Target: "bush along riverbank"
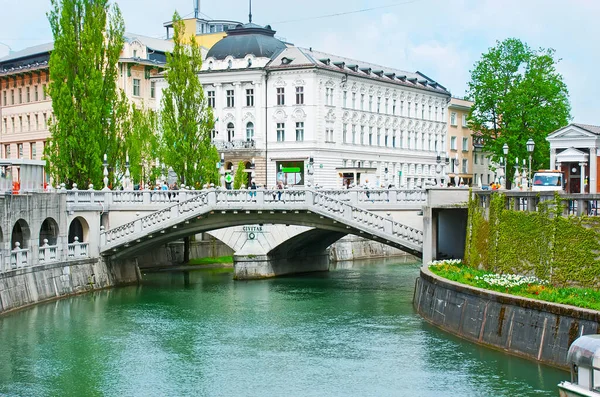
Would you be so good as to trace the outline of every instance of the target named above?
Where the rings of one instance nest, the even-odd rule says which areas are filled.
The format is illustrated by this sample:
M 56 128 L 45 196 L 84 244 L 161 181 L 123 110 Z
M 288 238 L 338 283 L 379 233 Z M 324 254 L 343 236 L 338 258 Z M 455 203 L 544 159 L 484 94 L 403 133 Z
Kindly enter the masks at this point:
M 493 272 L 471 268 L 458 260 L 433 261 L 428 266 L 431 272 L 443 278 L 463 284 L 480 288 L 548 302 L 563 304 L 600 311 L 600 291 L 589 288 L 561 287 L 551 285 L 548 281 L 532 276 L 525 276 L 513 274 L 498 274 Z

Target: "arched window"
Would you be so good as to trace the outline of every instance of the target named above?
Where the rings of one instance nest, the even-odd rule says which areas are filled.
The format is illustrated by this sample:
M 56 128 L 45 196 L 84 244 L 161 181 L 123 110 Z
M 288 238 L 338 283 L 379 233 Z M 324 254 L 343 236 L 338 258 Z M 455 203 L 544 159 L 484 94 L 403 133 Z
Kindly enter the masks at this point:
M 232 69 L 232 60 L 230 60 L 232 59 L 228 60 L 228 69 Z
M 254 125 L 252 122 L 248 122 L 246 126 L 246 140 L 249 141 L 253 140 L 254 136 Z
M 229 142 L 233 141 L 234 137 L 234 124 L 230 122 L 230 123 L 227 124 L 227 128 L 228 140 Z

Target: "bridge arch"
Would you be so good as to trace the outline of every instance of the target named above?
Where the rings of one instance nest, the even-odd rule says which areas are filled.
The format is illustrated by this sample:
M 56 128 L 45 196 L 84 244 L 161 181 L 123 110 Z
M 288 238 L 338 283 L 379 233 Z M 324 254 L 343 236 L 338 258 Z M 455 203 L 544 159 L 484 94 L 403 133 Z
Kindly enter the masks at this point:
M 75 217 L 71 222 L 69 226 L 68 243 L 74 243 L 77 236 L 77 242 L 87 242 L 89 238 L 89 230 L 90 230 L 88 222 L 82 217 Z
M 14 225 L 12 230 L 11 239 L 11 249 L 15 248 L 17 241 L 21 249 L 25 249 L 29 247 L 30 243 L 31 234 L 29 224 L 22 218 L 16 221 Z
M 49 245 L 56 245 L 57 243 L 59 232 L 59 228 L 57 222 L 52 218 L 48 216 L 43 222 L 40 228 L 39 237 L 39 244 L 40 246 L 44 244 L 45 239 Z

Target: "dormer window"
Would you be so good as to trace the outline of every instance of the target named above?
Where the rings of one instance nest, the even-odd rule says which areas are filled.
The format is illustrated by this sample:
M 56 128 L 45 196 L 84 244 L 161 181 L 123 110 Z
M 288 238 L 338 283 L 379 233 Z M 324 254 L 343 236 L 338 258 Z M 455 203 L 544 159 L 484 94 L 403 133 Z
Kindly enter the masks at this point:
M 230 60 L 232 59 L 228 60 L 227 67 L 229 69 L 233 68 L 232 67 L 232 60 Z
M 428 85 L 428 81 L 426 80 L 419 80 L 418 83 L 423 85 L 426 86 Z
M 284 56 L 281 60 L 281 62 L 283 65 L 287 65 L 291 63 L 293 60 L 293 59 L 285 57 Z
M 407 80 L 412 83 L 415 84 L 417 83 L 417 78 L 408 78 Z
M 253 59 L 249 58 L 247 60 L 247 66 L 248 68 L 252 67 L 252 60 Z
M 401 75 L 403 76 L 397 76 L 398 79 L 404 81 L 405 81 L 407 76 L 405 75 Z
M 361 71 L 368 75 L 371 73 L 371 68 L 360 68 L 360 72 Z
M 329 58 L 326 58 L 318 60 L 323 63 L 325 65 L 330 65 L 330 60 Z
M 338 67 L 342 69 L 344 69 L 345 65 L 345 62 L 334 62 L 333 64 Z
M 375 70 L 377 71 L 373 71 L 373 73 L 380 77 L 382 77 L 383 73 L 383 71 L 381 70 Z
M 351 71 L 357 72 L 358 70 L 358 66 L 356 65 L 347 65 L 348 69 L 353 70 Z
M 133 50 L 133 58 L 137 58 L 137 50 Z
M 385 76 L 391 79 L 394 79 L 395 77 L 395 73 L 385 73 Z
M 211 60 L 208 65 L 208 70 L 212 70 L 213 66 L 213 62 Z

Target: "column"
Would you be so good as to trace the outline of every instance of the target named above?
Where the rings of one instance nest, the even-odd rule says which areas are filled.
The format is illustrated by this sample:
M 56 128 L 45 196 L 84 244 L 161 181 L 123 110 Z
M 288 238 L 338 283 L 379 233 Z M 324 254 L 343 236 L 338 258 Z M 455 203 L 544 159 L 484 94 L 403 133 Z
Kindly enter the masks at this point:
M 586 177 L 585 170 L 586 164 L 585 162 L 581 162 L 580 164 L 579 162 L 581 174 L 580 185 L 580 192 L 578 193 L 585 193 L 585 181 Z
M 589 175 L 590 173 L 589 182 L 589 190 L 590 194 L 597 194 L 597 157 L 596 148 L 594 147 L 589 149 L 589 154 L 590 168 Z
M 550 155 L 550 165 L 549 169 L 553 169 L 555 168 L 556 156 L 556 150 L 555 148 L 551 148 Z M 531 170 L 532 172 L 532 176 L 533 174 L 533 170 Z

